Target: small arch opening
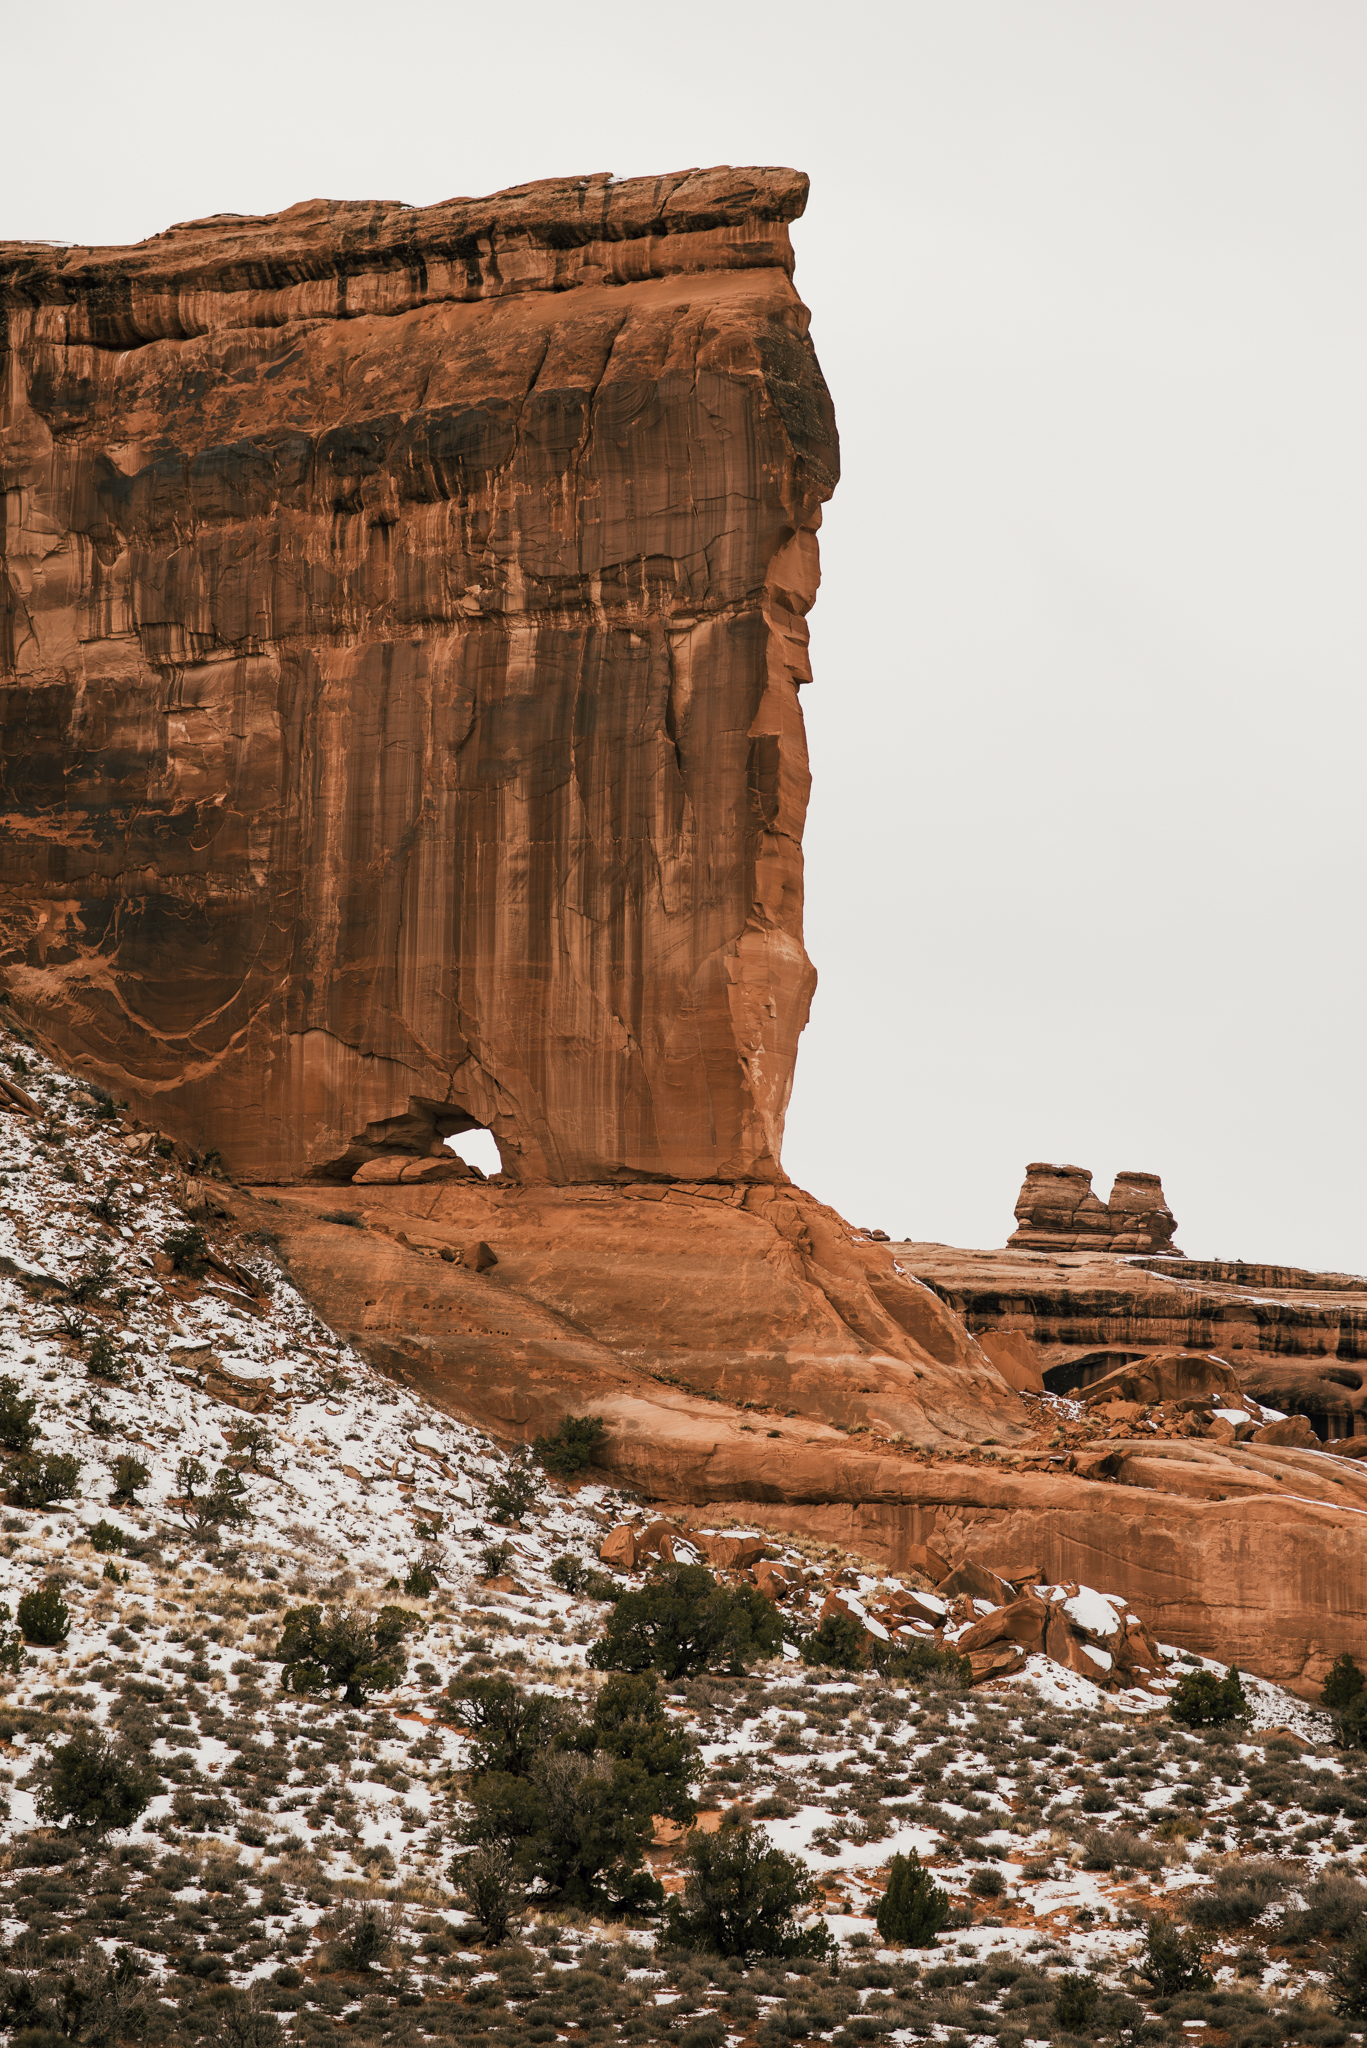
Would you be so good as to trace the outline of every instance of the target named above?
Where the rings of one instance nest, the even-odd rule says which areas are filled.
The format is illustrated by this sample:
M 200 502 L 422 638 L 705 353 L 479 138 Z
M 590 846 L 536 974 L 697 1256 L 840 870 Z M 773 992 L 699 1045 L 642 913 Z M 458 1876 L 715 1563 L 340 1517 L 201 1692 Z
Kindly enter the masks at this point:
M 501 1173 L 502 1163 L 498 1147 L 492 1133 L 481 1126 L 445 1136 L 444 1144 L 467 1165 L 476 1167 L 488 1177 Z

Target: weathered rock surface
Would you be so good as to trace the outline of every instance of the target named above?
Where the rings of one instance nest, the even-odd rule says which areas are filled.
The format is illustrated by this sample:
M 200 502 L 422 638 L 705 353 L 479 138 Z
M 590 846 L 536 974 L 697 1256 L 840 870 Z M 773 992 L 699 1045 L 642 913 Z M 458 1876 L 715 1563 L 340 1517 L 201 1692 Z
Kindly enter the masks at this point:
M 314 201 L 259 219 L 215 215 L 119 250 L 0 244 L 6 398 L 0 445 L 7 515 L 0 615 L 0 960 L 17 1003 L 71 1059 L 177 1136 L 218 1148 L 238 1178 L 346 1177 L 367 1158 L 487 1125 L 515 1177 L 602 1181 L 624 1173 L 772 1180 L 813 975 L 802 945 L 801 836 L 809 781 L 797 689 L 808 677 L 804 616 L 817 590 L 817 527 L 838 467 L 832 410 L 793 287 L 789 223 L 803 211 L 807 180 L 789 169 L 720 169 L 650 179 L 553 181 L 432 207 Z
M 1104 1207 L 1092 1189 L 1090 1172 L 1082 1167 L 1031 1162 L 1015 1207 L 1018 1228 L 1007 1241 L 1012 1249 L 1057 1250 L 1088 1250 L 1182 1255 L 1172 1241 L 1177 1223 L 1164 1197 L 1159 1176 L 1141 1171 L 1118 1172 L 1109 1201 Z
M 1018 1361 L 1032 1357 L 1053 1392 L 1090 1392 L 1104 1376 L 1157 1353 L 1206 1353 L 1229 1365 L 1240 1388 L 1263 1405 L 1307 1417 L 1320 1441 L 1367 1435 L 1367 1278 L 1236 1262 L 1158 1259 L 1154 1264 L 1092 1252 L 1071 1254 L 965 1250 L 934 1244 L 895 1244 L 897 1261 L 927 1282 L 996 1356 L 1008 1336 Z
M 1104 1586 L 1132 1604 L 1160 1638 L 1312 1691 L 1343 1647 L 1367 1656 L 1367 1467 L 1304 1449 L 1134 1435 L 1084 1421 L 1062 1439 L 1049 1412 L 1009 1387 L 949 1307 L 909 1273 L 906 1248 L 872 1243 L 798 1189 L 744 1185 L 514 1187 L 463 1181 L 433 1186 L 355 1186 L 345 1197 L 364 1229 L 325 1222 L 336 1192 L 299 1186 L 230 1196 L 243 1222 L 278 1233 L 294 1277 L 332 1326 L 436 1402 L 514 1442 L 551 1429 L 567 1413 L 603 1416 L 605 1468 L 650 1501 L 726 1512 L 935 1577 L 976 1565 L 1015 1586 L 1042 1581 Z M 449 1259 L 478 1237 L 492 1247 L 498 1264 L 484 1274 Z

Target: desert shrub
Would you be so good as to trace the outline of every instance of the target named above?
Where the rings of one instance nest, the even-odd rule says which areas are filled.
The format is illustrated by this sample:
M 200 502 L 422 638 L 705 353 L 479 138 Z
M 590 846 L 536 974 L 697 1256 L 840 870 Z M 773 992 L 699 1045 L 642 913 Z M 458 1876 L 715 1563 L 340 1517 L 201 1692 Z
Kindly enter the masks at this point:
M 487 1487 L 485 1501 L 485 1512 L 489 1520 L 499 1525 L 520 1526 L 523 1519 L 538 1502 L 539 1489 L 534 1469 L 528 1461 L 522 1458 L 510 1462 L 503 1474 Z
M 233 1430 L 230 1437 L 230 1449 L 234 1456 L 245 1458 L 250 1468 L 256 1471 L 264 1470 L 274 1449 L 272 1438 L 267 1430 L 258 1424 L 246 1423 Z
M 888 1882 L 875 1916 L 878 1932 L 885 1942 L 912 1947 L 930 1947 L 949 1916 L 951 1901 L 948 1893 L 936 1885 L 930 1875 L 922 1866 L 918 1854 L 914 1850 L 908 1855 L 895 1855 L 890 1866 Z
M 1162 1866 L 1162 1849 L 1141 1835 L 1124 1828 L 1109 1829 L 1090 1828 L 1083 1831 L 1081 1868 L 1091 1871 L 1107 1871 L 1123 1866 L 1152 1871 Z
M 671 1938 L 683 1945 L 707 1949 L 724 1956 L 819 1956 L 829 1951 L 830 1935 L 823 1921 L 801 1926 L 798 1916 L 819 1903 L 819 1889 L 798 1859 L 772 1846 L 763 1830 L 747 1820 L 731 1821 L 728 1817 L 714 1834 L 691 1833 L 685 1853 L 686 1878 L 682 1897 L 670 1900 L 668 1930 Z
M 1179 1681 L 1171 1696 L 1170 1709 L 1172 1719 L 1182 1725 L 1195 1728 L 1214 1727 L 1247 1717 L 1248 1706 L 1237 1669 L 1231 1667 L 1223 1681 L 1206 1671 L 1191 1672 Z
M 103 1192 L 89 1200 L 86 1205 L 90 1214 L 100 1221 L 113 1226 L 121 1221 L 121 1213 L 115 1199 L 118 1183 L 116 1179 L 110 1179 Z
M 976 1896 L 986 1898 L 999 1898 L 1004 1895 L 1006 1888 L 1005 1880 L 1001 1872 L 991 1867 L 974 1872 L 969 1882 L 969 1891 Z
M 603 1601 L 619 1599 L 622 1589 L 610 1575 L 574 1556 L 565 1554 L 552 1561 L 549 1571 L 552 1582 L 568 1593 Z
M 602 1417 L 566 1415 L 550 1436 L 538 1436 L 533 1443 L 533 1451 L 538 1461 L 547 1471 L 562 1479 L 572 1479 L 587 1469 L 592 1462 L 594 1453 L 606 1433 Z
M 523 1912 L 526 1894 L 515 1860 L 506 1843 L 492 1842 L 481 1845 L 454 1860 L 451 1866 L 451 1879 L 461 1904 L 477 1924 L 486 1944 L 500 1946 Z
M 722 1589 L 710 1571 L 700 1566 L 669 1566 L 638 1591 L 627 1592 L 616 1602 L 602 1637 L 590 1649 L 588 1661 L 593 1668 L 641 1671 L 654 1667 L 668 1680 L 716 1668 L 738 1673 L 780 1648 L 784 1623 L 778 1609 L 755 1588 Z
M 1088 2027 L 1095 2017 L 1100 1995 L 1100 1987 L 1095 1978 L 1079 1972 L 1065 1972 L 1055 1982 L 1053 2009 L 1056 2025 L 1067 2031 L 1080 2031 Z
M 163 1241 L 161 1249 L 171 1260 L 173 1271 L 195 1278 L 202 1277 L 209 1252 L 208 1240 L 203 1230 L 198 1225 L 189 1224 L 173 1231 Z
M 54 1750 L 49 1760 L 35 1772 L 38 1783 L 37 1808 L 42 1817 L 59 1823 L 69 1821 L 75 1831 L 98 1838 L 112 1830 L 129 1827 L 148 1806 L 159 1785 L 157 1773 L 146 1761 L 112 1745 L 94 1730 L 81 1730 Z
M 410 1567 L 404 1579 L 402 1590 L 409 1596 L 415 1598 L 426 1598 L 435 1591 L 438 1581 L 438 1576 L 433 1564 L 421 1559 Z
M 0 1448 L 21 1454 L 29 1453 L 41 1433 L 33 1419 L 38 1405 L 37 1397 L 26 1397 L 19 1381 L 8 1375 L 0 1375 Z
M 89 1377 L 115 1383 L 122 1380 L 128 1368 L 123 1352 L 102 1328 L 93 1335 L 86 1352 L 86 1370 Z
M 113 1460 L 112 1473 L 114 1481 L 114 1491 L 111 1497 L 113 1502 L 126 1505 L 135 1505 L 137 1493 L 147 1485 L 150 1475 L 148 1466 L 131 1454 L 121 1454 Z
M 1344 1945 L 1329 1961 L 1327 1965 L 1333 2003 L 1336 2011 L 1345 2017 L 1359 2020 L 1367 2018 L 1367 1936 L 1360 1937 Z
M 799 1648 L 803 1663 L 809 1666 L 850 1670 L 857 1669 L 863 1661 L 866 1643 L 870 1640 L 870 1631 L 851 1616 L 835 1610 L 801 1641 Z
M 515 1554 L 511 1545 L 506 1542 L 484 1546 L 480 1553 L 480 1562 L 481 1574 L 486 1579 L 496 1578 L 504 1575 L 514 1561 Z
M 549 1695 L 524 1691 L 505 1677 L 456 1679 L 449 1688 L 444 1716 L 468 1731 L 473 1741 L 470 1811 L 463 1834 L 468 1846 L 504 1845 L 512 1858 L 520 1884 L 538 1880 L 556 1900 L 577 1905 L 647 1906 L 659 1903 L 661 1890 L 640 1864 L 658 1813 L 686 1822 L 695 1815 L 688 1782 L 699 1766 L 693 1746 L 667 1719 L 651 1678 L 624 1675 L 611 1680 L 600 1690 L 591 1719 L 576 1716 L 567 1704 Z
M 392 1953 L 402 1919 L 393 1906 L 370 1901 L 363 1904 L 349 1902 L 331 1914 L 331 1959 L 336 1967 L 368 1973 Z
M 125 1532 L 117 1526 L 102 1518 L 88 1530 L 88 1538 L 94 1550 L 99 1554 L 122 1553 L 125 1541 Z
M 74 1455 L 50 1453 L 43 1455 L 29 1454 L 14 1461 L 7 1473 L 7 1498 L 14 1505 L 31 1509 L 46 1507 L 54 1501 L 75 1496 L 82 1461 Z
M 96 1300 L 106 1291 L 114 1270 L 114 1258 L 109 1252 L 101 1252 L 92 1258 L 84 1269 L 67 1284 L 68 1299 L 79 1305 L 85 1305 Z
M 942 1685 L 965 1688 L 971 1683 L 971 1661 L 951 1648 L 940 1648 L 930 1642 L 890 1640 L 886 1642 L 870 1635 L 866 1649 L 866 1662 L 890 1681 L 896 1683 Z
M 1144 1949 L 1138 1964 L 1139 1971 L 1159 1996 L 1173 1997 L 1187 1991 L 1208 1989 L 1213 1981 L 1196 1946 L 1176 1932 L 1168 1921 L 1157 1914 L 1148 1920 Z
M 70 1613 L 56 1579 L 48 1579 L 42 1588 L 33 1590 L 21 1597 L 18 1603 L 17 1622 L 25 1641 L 39 1647 L 56 1647 L 68 1638 L 70 1625 Z
M 187 1527 L 199 1535 L 223 1526 L 236 1528 L 249 1524 L 252 1519 L 247 1486 L 240 1473 L 230 1466 L 221 1466 L 206 1489 L 207 1470 L 200 1460 L 185 1455 L 178 1462 L 177 1480 L 180 1490 L 179 1512 Z
M 1321 1694 L 1321 1705 L 1331 1711 L 1339 1711 L 1346 1707 L 1363 1692 L 1367 1681 L 1353 1657 L 1345 1652 L 1336 1659 L 1325 1681 Z
M 356 1608 L 339 1608 L 324 1617 L 322 1607 L 311 1605 L 288 1611 L 273 1658 L 284 1666 L 282 1681 L 283 1689 L 305 1694 L 342 1688 L 344 1705 L 361 1706 L 372 1693 L 389 1689 L 400 1682 L 406 1669 L 404 1635 L 415 1620 L 406 1610 L 387 1604 L 375 1616 Z
M 1214 1889 L 1191 1900 L 1187 1916 L 1193 1926 L 1206 1930 L 1225 1932 L 1245 1928 L 1257 1920 L 1269 1904 L 1288 1889 L 1293 1874 L 1284 1865 L 1270 1859 L 1257 1859 L 1224 1866 L 1216 1872 Z
M 1278 1938 L 1288 1944 L 1325 1939 L 1342 1940 L 1359 1932 L 1367 1923 L 1367 1887 L 1351 1872 L 1341 1869 L 1327 1869 L 1306 1888 L 1304 1908 L 1289 1911 L 1283 1915 L 1278 1930 Z

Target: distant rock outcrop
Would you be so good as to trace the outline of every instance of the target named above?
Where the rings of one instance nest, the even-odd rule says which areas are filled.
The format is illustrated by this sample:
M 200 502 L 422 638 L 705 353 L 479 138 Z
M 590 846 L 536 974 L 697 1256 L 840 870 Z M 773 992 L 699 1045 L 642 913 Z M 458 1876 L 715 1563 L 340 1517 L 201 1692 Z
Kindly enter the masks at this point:
M 1092 1189 L 1090 1171 L 1079 1166 L 1031 1162 L 1014 1210 L 1018 1227 L 1007 1242 L 1014 1249 L 1166 1253 L 1180 1257 L 1180 1250 L 1172 1241 L 1177 1223 L 1164 1197 L 1159 1175 L 1137 1171 L 1118 1172 L 1109 1201 L 1104 1207 Z

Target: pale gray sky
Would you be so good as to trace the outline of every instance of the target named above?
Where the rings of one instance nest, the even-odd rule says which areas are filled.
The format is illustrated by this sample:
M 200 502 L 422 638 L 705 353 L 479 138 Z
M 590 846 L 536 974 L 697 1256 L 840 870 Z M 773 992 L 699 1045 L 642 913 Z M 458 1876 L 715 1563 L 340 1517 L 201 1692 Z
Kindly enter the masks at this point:
M 1161 1171 L 1188 1252 L 1367 1268 L 1363 1154 L 1364 839 L 1367 264 L 1367 16 L 1356 0 L 911 0 L 895 5 L 485 6 L 240 4 L 221 10 L 75 0 L 57 17 L 32 5 L 6 29 L 11 73 L 0 233 L 123 242 L 204 212 L 270 210 L 313 195 L 430 201 L 548 175 L 610 170 L 623 176 L 726 161 L 799 164 L 813 177 L 797 272 L 843 432 L 845 479 L 827 518 L 808 713 L 815 785 L 808 835 L 808 945 L 822 977 L 789 1118 L 788 1170 L 859 1223 L 975 1246 L 1002 1243 L 1026 1159 L 1090 1165 L 1103 1199 L 1117 1166 Z

